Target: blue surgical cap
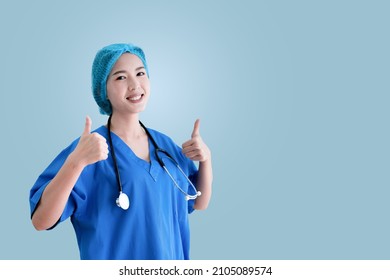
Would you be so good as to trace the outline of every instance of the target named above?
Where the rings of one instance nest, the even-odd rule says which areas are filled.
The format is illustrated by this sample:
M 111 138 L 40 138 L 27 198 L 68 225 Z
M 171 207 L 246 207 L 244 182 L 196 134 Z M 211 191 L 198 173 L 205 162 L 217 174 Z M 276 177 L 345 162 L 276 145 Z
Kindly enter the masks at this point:
M 100 112 L 101 114 L 112 115 L 112 108 L 110 103 L 107 97 L 106 84 L 108 76 L 116 62 L 123 53 L 130 53 L 138 56 L 142 61 L 146 71 L 148 78 L 149 74 L 145 57 L 145 55 L 142 49 L 132 44 L 113 44 L 105 47 L 98 51 L 93 62 L 92 69 L 92 90 L 94 98 L 99 107 Z

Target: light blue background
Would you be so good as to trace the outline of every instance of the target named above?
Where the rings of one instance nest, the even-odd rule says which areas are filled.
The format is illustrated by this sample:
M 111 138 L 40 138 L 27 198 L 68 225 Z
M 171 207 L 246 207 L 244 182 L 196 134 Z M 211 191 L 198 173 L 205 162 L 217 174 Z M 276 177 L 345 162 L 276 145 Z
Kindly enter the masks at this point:
M 90 92 L 90 69 L 95 52 L 105 45 L 116 42 L 133 42 L 144 48 L 148 59 L 152 89 L 152 96 L 148 107 L 141 117 L 146 124 L 171 136 L 179 144 L 189 139 L 195 118 L 201 117 L 201 134 L 213 152 L 215 181 L 212 203 L 207 211 L 194 213 L 191 217 L 193 259 L 390 259 L 389 144 L 390 6 L 387 1 L 58 1 L 1 1 L 0 8 L 1 51 L 0 56 L 1 102 L 3 113 L 1 131 L 1 218 L 0 259 L 79 259 L 76 240 L 69 220 L 50 232 L 36 232 L 30 223 L 28 195 L 31 187 L 40 173 L 58 153 L 83 131 L 85 115 L 91 115 L 94 129 L 107 121 L 99 112 Z

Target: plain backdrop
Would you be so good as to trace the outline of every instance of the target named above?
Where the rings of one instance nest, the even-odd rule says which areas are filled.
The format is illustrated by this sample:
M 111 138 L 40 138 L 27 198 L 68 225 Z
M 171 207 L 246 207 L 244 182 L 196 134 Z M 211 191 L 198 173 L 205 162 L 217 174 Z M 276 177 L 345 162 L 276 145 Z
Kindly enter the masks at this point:
M 29 192 L 37 177 L 59 152 L 82 133 L 86 114 L 92 118 L 94 129 L 107 122 L 107 117 L 100 115 L 91 93 L 91 65 L 96 52 L 105 45 L 120 42 L 131 42 L 144 48 L 149 66 L 152 94 L 149 105 L 141 118 L 146 125 L 171 136 L 179 145 L 189 138 L 196 118 L 201 118 L 200 130 L 202 137 L 212 150 L 214 169 L 214 189 L 212 201 L 207 211 L 191 213 L 191 259 L 390 259 L 389 120 L 390 66 L 389 1 L 306 1 L 302 0 L 292 1 L 92 1 L 18 1 L 0 2 L 0 86 L 2 115 L 1 136 L 0 259 L 79 259 L 75 236 L 69 219 L 52 231 L 36 232 L 30 222 Z

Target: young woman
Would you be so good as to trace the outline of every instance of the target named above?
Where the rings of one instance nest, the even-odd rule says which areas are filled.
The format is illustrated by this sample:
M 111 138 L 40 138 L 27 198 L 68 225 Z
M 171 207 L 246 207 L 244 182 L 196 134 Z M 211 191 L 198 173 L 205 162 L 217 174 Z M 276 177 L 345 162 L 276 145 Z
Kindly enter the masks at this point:
M 211 154 L 209 148 L 202 140 L 199 130 L 199 119 L 195 122 L 191 138 L 180 147 L 164 134 L 145 127 L 139 120 L 139 113 L 145 110 L 150 94 L 149 75 L 144 53 L 141 48 L 130 44 L 114 44 L 105 47 L 97 53 L 92 68 L 92 83 L 93 95 L 102 113 L 109 116 L 108 123 L 91 132 L 91 119 L 87 117 L 81 137 L 77 139 L 61 152 L 39 177 L 30 192 L 30 200 L 32 223 L 37 230 L 53 229 L 58 223 L 70 217 L 76 234 L 81 259 L 189 259 L 190 235 L 188 216 L 194 209 L 207 209 L 211 195 L 212 175 Z M 193 161 L 200 161 L 198 170 Z

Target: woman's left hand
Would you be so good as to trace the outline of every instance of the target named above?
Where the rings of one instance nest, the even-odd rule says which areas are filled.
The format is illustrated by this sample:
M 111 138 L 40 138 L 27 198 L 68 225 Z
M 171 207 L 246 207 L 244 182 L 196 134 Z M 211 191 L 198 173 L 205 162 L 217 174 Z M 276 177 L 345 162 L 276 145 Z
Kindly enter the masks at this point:
M 185 156 L 192 160 L 201 162 L 205 162 L 209 160 L 211 160 L 211 153 L 209 149 L 202 139 L 199 131 L 200 121 L 198 118 L 195 122 L 192 134 L 191 135 L 191 139 L 182 144 L 182 151 Z

